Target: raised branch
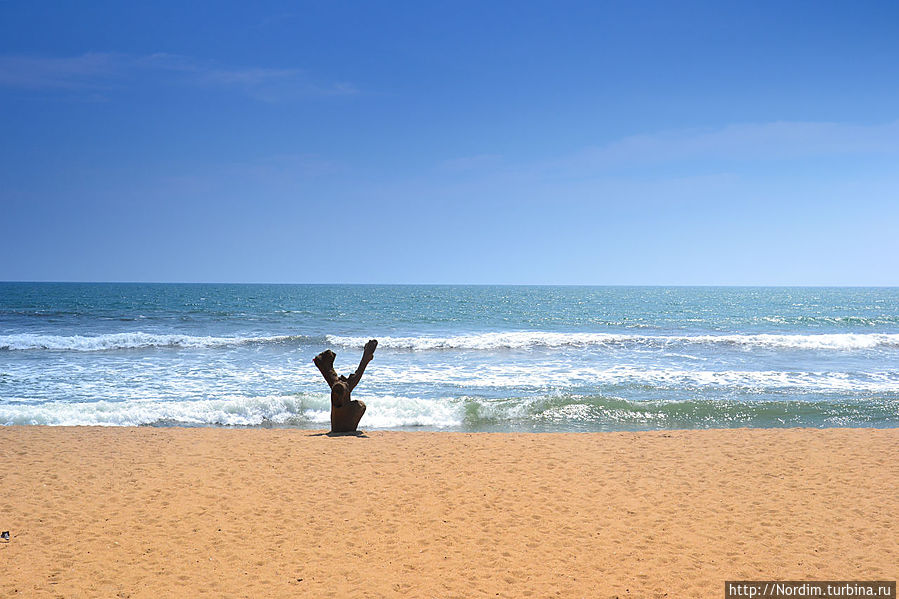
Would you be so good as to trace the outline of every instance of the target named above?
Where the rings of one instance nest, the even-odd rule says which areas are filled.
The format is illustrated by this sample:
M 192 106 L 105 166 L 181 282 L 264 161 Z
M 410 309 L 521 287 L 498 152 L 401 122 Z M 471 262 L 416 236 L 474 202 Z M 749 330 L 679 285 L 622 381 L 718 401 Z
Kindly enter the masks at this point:
M 363 355 L 355 372 L 348 377 L 337 374 L 334 368 L 335 353 L 329 349 L 318 354 L 313 360 L 331 389 L 331 432 L 354 432 L 366 409 L 365 403 L 351 399 L 351 392 L 359 383 L 367 365 L 372 359 L 377 346 L 377 340 L 372 339 L 367 342 L 364 348 Z

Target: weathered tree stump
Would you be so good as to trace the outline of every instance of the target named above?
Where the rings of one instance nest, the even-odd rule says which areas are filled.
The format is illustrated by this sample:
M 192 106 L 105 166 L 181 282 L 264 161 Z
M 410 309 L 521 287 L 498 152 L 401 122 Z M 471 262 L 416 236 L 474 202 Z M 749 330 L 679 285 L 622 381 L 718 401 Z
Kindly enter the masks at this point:
M 336 354 L 329 349 L 322 352 L 315 357 L 313 361 L 320 371 L 331 389 L 331 432 L 354 432 L 366 409 L 365 403 L 357 400 L 351 400 L 350 394 L 359 382 L 368 363 L 373 359 L 373 355 L 378 341 L 373 339 L 368 341 L 364 347 L 363 355 L 357 370 L 348 377 L 336 375 L 333 364 Z

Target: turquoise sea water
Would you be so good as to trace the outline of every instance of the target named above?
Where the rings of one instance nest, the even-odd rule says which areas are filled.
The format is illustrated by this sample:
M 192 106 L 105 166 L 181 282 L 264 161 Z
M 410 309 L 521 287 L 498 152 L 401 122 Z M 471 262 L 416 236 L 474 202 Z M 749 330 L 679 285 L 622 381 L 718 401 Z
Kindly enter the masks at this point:
M 328 388 L 310 360 L 326 347 L 337 352 L 337 371 L 348 374 L 355 369 L 367 338 L 379 338 L 379 348 L 354 396 L 369 405 L 361 428 L 417 428 L 474 431 L 583 431 L 723 427 L 839 426 L 892 427 L 899 425 L 899 288 L 740 288 L 116 284 L 0 283 L 0 424 L 200 425 L 328 427 Z

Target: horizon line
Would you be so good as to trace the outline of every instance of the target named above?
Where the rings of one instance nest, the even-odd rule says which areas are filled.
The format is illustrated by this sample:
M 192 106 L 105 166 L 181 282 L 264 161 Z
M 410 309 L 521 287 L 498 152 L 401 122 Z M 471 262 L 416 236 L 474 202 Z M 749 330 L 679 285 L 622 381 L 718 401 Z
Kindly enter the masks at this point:
M 228 281 L 146 281 L 124 280 L 92 281 L 80 280 L 0 280 L 0 284 L 49 284 L 128 285 L 249 285 L 318 286 L 411 286 L 501 287 L 633 287 L 656 288 L 664 287 L 687 288 L 822 288 L 869 288 L 892 289 L 899 288 L 899 284 L 894 285 L 828 284 L 784 284 L 708 283 L 691 284 L 687 283 L 670 284 L 648 283 L 460 283 L 432 282 L 428 283 L 364 282 L 284 282 L 244 281 L 240 282 Z

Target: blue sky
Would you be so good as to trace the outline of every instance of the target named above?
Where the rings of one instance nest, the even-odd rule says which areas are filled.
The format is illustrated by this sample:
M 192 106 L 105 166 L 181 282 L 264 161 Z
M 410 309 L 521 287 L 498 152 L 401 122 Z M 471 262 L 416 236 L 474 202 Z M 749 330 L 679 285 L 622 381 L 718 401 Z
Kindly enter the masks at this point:
M 0 280 L 597 284 L 899 285 L 899 4 L 892 2 L 256 2 L 51 3 L 0 1 Z

